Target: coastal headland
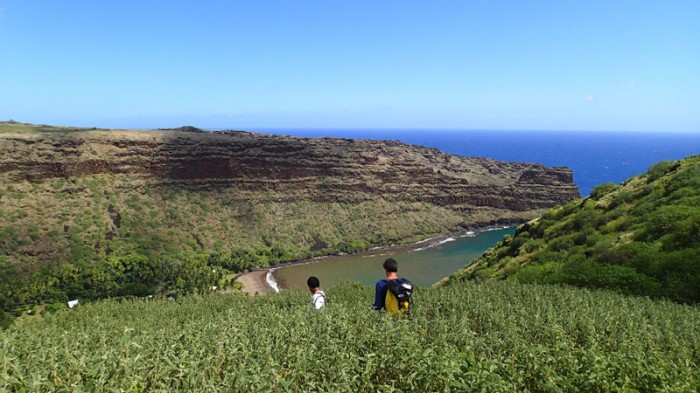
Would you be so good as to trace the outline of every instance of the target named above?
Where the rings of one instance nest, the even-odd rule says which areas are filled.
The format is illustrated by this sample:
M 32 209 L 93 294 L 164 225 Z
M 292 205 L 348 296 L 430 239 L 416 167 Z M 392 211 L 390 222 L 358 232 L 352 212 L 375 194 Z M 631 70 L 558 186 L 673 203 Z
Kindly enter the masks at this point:
M 0 124 L 0 210 L 0 254 L 7 269 L 9 304 L 21 304 L 29 299 L 47 299 L 58 296 L 110 296 L 114 294 L 202 291 L 229 276 L 224 271 L 235 273 L 327 255 L 349 254 L 394 244 L 410 244 L 420 240 L 465 229 L 525 222 L 580 195 L 568 168 L 452 155 L 435 149 L 389 140 L 290 137 L 238 131 L 203 131 L 192 127 L 152 130 L 118 130 L 59 127 L 8 122 Z

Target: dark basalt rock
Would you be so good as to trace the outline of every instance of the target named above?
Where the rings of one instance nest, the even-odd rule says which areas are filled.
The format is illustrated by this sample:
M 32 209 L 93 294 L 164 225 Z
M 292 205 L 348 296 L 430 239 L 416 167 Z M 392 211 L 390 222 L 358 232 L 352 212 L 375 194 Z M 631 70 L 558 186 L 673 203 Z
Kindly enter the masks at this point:
M 378 141 L 328 138 L 302 138 L 264 135 L 237 131 L 209 132 L 190 127 L 152 131 L 90 130 L 74 132 L 11 134 L 0 135 L 2 155 L 0 159 L 0 174 L 10 181 L 40 182 L 44 179 L 78 177 L 101 173 L 128 174 L 144 176 L 183 187 L 201 188 L 214 187 L 229 187 L 255 202 L 305 200 L 329 202 L 357 203 L 377 198 L 393 201 L 423 201 L 450 208 L 465 215 L 474 210 L 484 207 L 514 212 L 503 220 L 530 219 L 533 211 L 549 208 L 565 203 L 579 196 L 578 188 L 574 184 L 571 170 L 562 167 L 548 168 L 538 164 L 505 162 L 482 158 L 463 157 L 447 154 L 436 149 L 406 144 L 396 141 Z M 493 217 L 495 223 L 502 217 Z

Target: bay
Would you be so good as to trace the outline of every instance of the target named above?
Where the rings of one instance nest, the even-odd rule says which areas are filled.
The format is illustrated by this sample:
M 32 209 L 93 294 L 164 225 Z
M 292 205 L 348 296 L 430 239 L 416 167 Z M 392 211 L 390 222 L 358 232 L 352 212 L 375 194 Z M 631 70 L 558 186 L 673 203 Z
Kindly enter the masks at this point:
M 582 196 L 586 196 L 597 185 L 609 182 L 619 183 L 632 176 L 645 172 L 649 167 L 662 160 L 677 160 L 693 154 L 700 154 L 700 133 L 640 132 L 535 131 L 483 130 L 386 130 L 371 129 L 361 130 L 339 129 L 259 129 L 258 132 L 306 137 L 332 137 L 389 140 L 399 140 L 406 143 L 438 148 L 446 152 L 463 156 L 486 157 L 505 161 L 536 162 L 549 166 L 567 166 L 573 170 L 574 180 Z M 502 235 L 482 233 L 472 240 L 486 236 L 482 248 L 477 251 L 468 239 L 459 239 L 436 248 L 427 253 L 403 251 L 398 255 L 392 254 L 399 261 L 400 273 L 413 280 L 420 285 L 429 285 L 459 269 L 501 239 Z M 278 280 L 281 287 L 305 289 L 307 276 L 316 274 L 321 280 L 322 286 L 327 288 L 343 281 L 353 281 L 372 286 L 383 274 L 381 264 L 388 254 L 374 257 L 361 256 L 332 258 L 319 263 L 283 268 L 274 272 L 273 277 Z M 463 240 L 467 245 L 463 255 L 453 258 L 450 253 L 459 253 Z
M 505 234 L 514 234 L 515 227 L 483 231 L 466 236 L 449 238 L 429 245 L 414 245 L 383 250 L 369 255 L 349 255 L 326 258 L 303 264 L 285 266 L 274 270 L 272 276 L 279 287 L 293 289 L 306 289 L 306 282 L 309 276 L 319 277 L 322 288 L 330 288 L 342 282 L 353 282 L 372 287 L 378 280 L 384 278 L 382 263 L 389 257 L 396 259 L 399 265 L 399 276 L 408 278 L 417 286 L 427 287 L 458 270 L 479 256 L 486 250 L 502 239 Z

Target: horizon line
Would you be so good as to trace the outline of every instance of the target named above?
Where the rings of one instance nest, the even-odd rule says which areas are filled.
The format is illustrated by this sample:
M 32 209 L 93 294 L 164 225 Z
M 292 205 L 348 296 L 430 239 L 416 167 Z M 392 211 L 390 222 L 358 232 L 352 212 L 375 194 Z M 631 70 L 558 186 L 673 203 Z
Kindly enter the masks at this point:
M 184 127 L 193 127 L 207 131 L 243 131 L 264 132 L 287 131 L 397 131 L 413 132 L 430 131 L 455 132 L 556 132 L 603 133 L 662 133 L 687 134 L 700 133 L 700 128 L 696 130 L 660 130 L 600 129 L 570 129 L 564 128 L 560 129 L 546 128 L 521 128 L 457 127 L 358 127 L 332 126 L 314 126 L 310 127 L 298 126 L 263 126 L 223 127 L 199 126 L 191 124 L 183 124 L 176 126 L 149 127 L 137 126 L 121 127 L 123 126 L 109 127 L 90 125 L 70 125 L 25 122 L 11 119 L 0 121 L 0 124 L 17 124 L 43 126 L 62 127 L 93 128 L 105 130 L 138 130 L 143 131 L 172 129 Z

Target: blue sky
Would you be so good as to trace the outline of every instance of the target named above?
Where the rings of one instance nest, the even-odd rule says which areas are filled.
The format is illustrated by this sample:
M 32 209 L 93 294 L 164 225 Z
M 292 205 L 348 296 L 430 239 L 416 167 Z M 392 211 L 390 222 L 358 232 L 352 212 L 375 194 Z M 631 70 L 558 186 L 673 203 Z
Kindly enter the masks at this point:
M 206 128 L 315 128 L 474 129 L 700 131 L 700 1 L 412 1 L 406 0 L 296 1 L 81 1 L 0 1 L 0 120 L 82 126 L 150 128 L 190 125 Z

